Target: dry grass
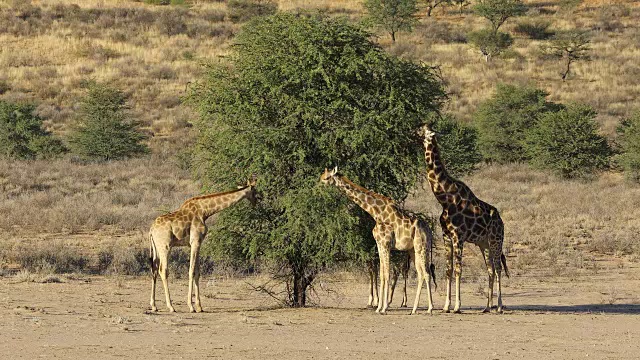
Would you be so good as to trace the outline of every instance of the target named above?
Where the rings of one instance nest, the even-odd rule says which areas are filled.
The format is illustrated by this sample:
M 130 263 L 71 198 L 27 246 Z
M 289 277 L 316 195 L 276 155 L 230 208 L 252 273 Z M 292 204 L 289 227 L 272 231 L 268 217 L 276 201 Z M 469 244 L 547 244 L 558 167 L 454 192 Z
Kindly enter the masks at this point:
M 48 127 L 63 135 L 72 121 L 83 81 L 90 78 L 111 83 L 131 95 L 132 110 L 153 134 L 154 157 L 116 163 L 81 165 L 68 159 L 51 162 L 0 161 L 0 242 L 0 269 L 12 263 L 39 272 L 54 272 L 44 260 L 53 249 L 63 254 L 68 265 L 73 258 L 85 259 L 83 265 L 69 265 L 65 271 L 96 271 L 120 274 L 139 273 L 146 244 L 144 237 L 152 218 L 179 205 L 184 199 L 198 193 L 198 187 L 172 158 L 176 151 L 184 147 L 194 113 L 179 102 L 189 82 L 198 79 L 203 70 L 201 63 L 226 54 L 240 25 L 228 22 L 226 4 L 220 1 L 196 1 L 187 7 L 155 6 L 129 0 L 79 0 L 75 6 L 64 0 L 20 1 L 0 2 L 0 98 L 36 101 Z M 575 63 L 573 76 L 564 84 L 559 77 L 560 63 L 542 58 L 539 52 L 540 41 L 517 36 L 512 52 L 487 64 L 466 42 L 465 33 L 486 26 L 485 21 L 466 11 L 460 16 L 455 8 L 437 9 L 432 19 L 423 18 L 413 33 L 400 35 L 395 45 L 382 33 L 377 41 L 392 54 L 439 66 L 451 97 L 446 110 L 469 122 L 479 103 L 492 95 L 496 82 L 533 83 L 549 92 L 551 100 L 565 103 L 575 101 L 588 103 L 598 110 L 603 132 L 612 137 L 618 121 L 640 107 L 639 29 L 640 9 L 638 2 L 626 1 L 585 1 L 577 8 L 563 7 L 560 0 L 530 0 L 526 20 L 551 22 L 550 31 L 576 28 L 593 29 L 592 61 Z M 478 196 L 498 207 L 506 223 L 506 247 L 514 274 L 525 274 L 536 268 L 551 273 L 598 272 L 604 255 L 638 262 L 640 249 L 632 236 L 638 233 L 640 212 L 631 201 L 639 196 L 640 188 L 625 183 L 619 174 L 607 173 L 590 183 L 564 181 L 520 165 L 487 167 L 465 179 Z M 363 15 L 361 2 L 345 0 L 279 0 L 280 10 L 313 9 L 357 19 Z M 417 192 L 409 206 L 438 215 L 440 211 L 428 188 Z M 479 254 L 470 246 L 467 251 L 465 277 L 485 279 Z M 510 32 L 519 20 L 509 20 L 503 28 Z M 30 261 L 29 253 L 40 254 Z

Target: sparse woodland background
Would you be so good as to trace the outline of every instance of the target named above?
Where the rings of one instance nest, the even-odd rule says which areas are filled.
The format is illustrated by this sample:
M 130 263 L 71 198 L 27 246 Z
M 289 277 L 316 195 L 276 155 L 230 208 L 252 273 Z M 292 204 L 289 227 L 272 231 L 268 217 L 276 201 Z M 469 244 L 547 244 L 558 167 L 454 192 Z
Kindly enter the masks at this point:
M 365 16 L 361 1 L 319 0 L 284 0 L 246 9 L 244 1 L 148 1 L 37 1 L 0 1 L 0 101 L 32 104 L 46 131 L 62 140 L 68 151 L 50 159 L 17 160 L 7 156 L 0 160 L 0 268 L 44 273 L 86 271 L 134 274 L 145 272 L 146 233 L 153 218 L 180 205 L 186 198 L 201 193 L 200 169 L 191 165 L 191 149 L 197 135 L 192 125 L 198 114 L 182 101 L 192 83 L 205 76 L 207 63 L 216 63 L 229 54 L 235 35 L 253 13 L 269 13 L 275 10 L 317 9 L 331 16 L 345 16 L 357 22 Z M 582 104 L 592 108 L 597 134 L 605 138 L 612 151 L 636 147 L 640 91 L 640 4 L 632 1 L 612 1 L 528 0 L 526 16 L 511 18 L 499 29 L 512 35 L 513 45 L 489 61 L 467 40 L 467 34 L 487 26 L 486 20 L 472 13 L 472 6 L 439 5 L 427 16 L 425 2 L 418 1 L 420 12 L 412 32 L 397 32 L 395 42 L 382 30 L 375 39 L 388 53 L 401 58 L 437 66 L 449 98 L 441 111 L 459 124 L 474 129 L 481 105 L 495 95 L 498 84 L 535 87 L 547 93 L 546 101 L 561 105 Z M 640 191 L 635 174 L 624 174 L 620 164 L 639 164 L 635 157 L 612 153 L 611 162 L 588 178 L 567 179 L 553 171 L 537 168 L 525 160 L 503 164 L 480 162 L 475 171 L 462 177 L 480 198 L 498 207 L 505 222 L 505 246 L 514 275 L 532 271 L 575 276 L 598 271 L 598 259 L 607 258 L 621 264 L 639 261 L 640 210 L 636 204 Z M 149 150 L 138 157 L 114 161 L 90 162 L 75 154 L 67 140 L 76 128 L 90 81 L 123 91 L 128 117 L 135 120 Z M 549 33 L 573 29 L 590 31 L 590 60 L 573 62 L 567 80 L 562 79 L 563 60 L 545 55 L 542 50 Z M 439 216 L 440 209 L 427 186 L 417 186 L 404 205 L 411 209 Z M 485 278 L 480 266 L 467 266 L 465 276 Z M 175 250 L 174 267 L 180 267 L 187 258 Z M 465 256 L 467 263 L 480 262 L 480 256 Z M 633 130 L 621 135 L 620 127 Z M 477 252 L 469 245 L 467 253 Z

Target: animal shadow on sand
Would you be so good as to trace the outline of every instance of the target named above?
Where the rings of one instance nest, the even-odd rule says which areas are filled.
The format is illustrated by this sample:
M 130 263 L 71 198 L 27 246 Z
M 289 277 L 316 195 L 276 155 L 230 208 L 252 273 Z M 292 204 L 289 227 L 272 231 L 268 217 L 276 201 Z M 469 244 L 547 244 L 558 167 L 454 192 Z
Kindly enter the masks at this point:
M 636 315 L 640 314 L 640 304 L 580 304 L 576 305 L 516 305 L 508 306 L 507 310 L 516 312 L 533 313 L 546 313 L 569 314 L 619 314 Z

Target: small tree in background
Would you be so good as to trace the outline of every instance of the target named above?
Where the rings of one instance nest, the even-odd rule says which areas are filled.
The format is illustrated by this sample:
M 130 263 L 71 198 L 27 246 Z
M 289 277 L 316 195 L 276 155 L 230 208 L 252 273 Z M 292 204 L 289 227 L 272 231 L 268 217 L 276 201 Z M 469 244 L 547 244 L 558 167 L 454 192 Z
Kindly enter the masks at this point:
M 535 126 L 540 116 L 548 112 L 554 112 L 560 109 L 561 105 L 556 104 L 546 101 L 547 93 L 534 87 L 498 84 L 495 95 L 480 105 L 478 110 L 474 115 L 474 122 L 478 130 L 478 144 L 483 157 L 488 161 L 502 163 L 524 161 L 528 159 L 523 147 L 527 130 Z
M 427 12 L 426 13 L 428 17 L 430 17 L 432 12 L 436 7 L 441 5 L 443 6 L 452 2 L 452 0 L 423 0 L 426 4 L 427 8 Z
M 636 182 L 640 182 L 640 112 L 637 112 L 629 118 L 622 120 L 620 124 L 617 128 L 618 137 L 617 142 L 619 145 L 618 151 L 620 153 L 615 156 L 615 161 L 624 171 L 626 177 L 630 180 Z
M 437 133 L 440 151 L 448 173 L 456 178 L 471 173 L 482 160 L 482 155 L 478 149 L 477 138 L 477 130 L 462 124 L 449 116 L 437 117 L 431 125 L 432 129 Z
M 54 137 L 49 131 L 43 129 L 43 120 L 35 114 L 35 106 L 31 104 L 21 103 L 16 103 L 0 100 L 0 156 L 11 158 L 24 159 L 49 158 L 57 156 L 67 151 L 59 138 Z
M 572 63 L 583 60 L 585 61 L 590 59 L 589 53 L 590 49 L 590 36 L 588 32 L 579 30 L 572 30 L 570 31 L 562 32 L 555 35 L 549 44 L 544 44 L 542 47 L 543 51 L 550 56 L 561 59 L 563 59 L 565 69 L 560 73 L 563 81 L 566 79 L 570 71 Z
M 416 15 L 418 11 L 416 4 L 416 0 L 366 0 L 364 6 L 367 12 L 367 21 L 389 33 L 394 43 L 396 40 L 396 33 L 400 31 L 412 31 L 413 27 L 417 22 Z
M 451 0 L 451 3 L 457 6 L 459 10 L 459 14 L 462 15 L 463 11 L 463 9 L 471 4 L 472 3 L 468 0 Z
M 550 112 L 542 114 L 537 125 L 528 131 L 525 146 L 533 165 L 540 168 L 551 170 L 566 178 L 582 178 L 591 176 L 596 171 L 608 168 L 612 152 L 605 137 L 598 134 L 598 126 L 595 120 L 596 113 L 590 106 L 573 104 L 557 112 Z
M 404 199 L 424 168 L 422 139 L 417 132 L 433 111 L 437 110 L 444 96 L 439 80 L 430 68 L 392 57 L 370 40 L 371 34 L 341 19 L 280 13 L 273 16 L 255 19 L 246 25 L 239 34 L 228 64 L 210 67 L 207 78 L 195 87 L 189 101 L 199 109 L 202 118 L 195 124 L 200 129 L 196 158 L 209 186 L 227 187 L 253 173 L 258 174 L 258 189 L 262 199 L 255 208 L 238 206 L 221 213 L 210 229 L 210 241 L 204 244 L 204 250 L 235 263 L 257 262 L 269 265 L 274 277 L 285 290 L 284 303 L 293 306 L 306 306 L 307 292 L 320 272 L 339 262 L 372 257 L 371 221 L 334 187 L 319 187 L 319 177 L 325 167 L 339 165 L 342 172 L 361 185 L 398 200 Z M 280 300 L 281 294 L 260 286 Z
M 494 35 L 497 35 L 499 28 L 510 18 L 523 15 L 527 9 L 521 0 L 480 0 L 473 8 L 476 14 L 487 19 L 491 24 L 491 29 Z
M 484 57 L 486 62 L 489 62 L 491 58 L 500 54 L 511 46 L 513 42 L 512 37 L 507 33 L 499 32 L 495 33 L 487 28 L 483 30 L 475 31 L 468 34 L 468 40 L 472 45 L 480 50 Z
M 88 91 L 85 97 L 81 100 L 77 123 L 69 138 L 69 142 L 74 153 L 87 160 L 115 160 L 137 156 L 148 152 L 148 147 L 142 142 L 146 137 L 139 129 L 139 122 L 131 118 L 126 105 L 127 98 L 120 90 L 98 83 L 90 83 L 88 87 Z

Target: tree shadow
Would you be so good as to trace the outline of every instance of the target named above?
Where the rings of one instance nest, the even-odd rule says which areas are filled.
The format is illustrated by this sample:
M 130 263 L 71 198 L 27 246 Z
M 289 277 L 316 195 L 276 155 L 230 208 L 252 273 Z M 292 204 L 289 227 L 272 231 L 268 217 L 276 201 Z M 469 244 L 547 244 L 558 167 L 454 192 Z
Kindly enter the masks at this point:
M 583 314 L 603 313 L 608 314 L 640 314 L 640 304 L 580 304 L 578 305 L 513 305 L 506 307 L 506 310 L 519 312 L 536 313 Z

